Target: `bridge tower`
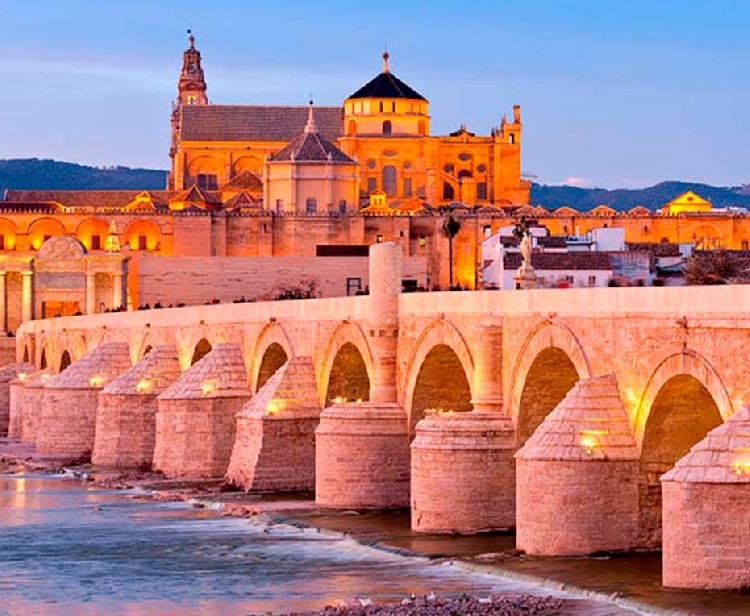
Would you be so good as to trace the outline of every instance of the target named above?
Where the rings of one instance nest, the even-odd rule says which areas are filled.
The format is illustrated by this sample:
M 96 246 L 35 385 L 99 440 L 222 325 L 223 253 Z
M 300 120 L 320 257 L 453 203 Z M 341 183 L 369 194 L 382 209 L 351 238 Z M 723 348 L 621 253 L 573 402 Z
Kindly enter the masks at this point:
M 397 402 L 397 352 L 399 325 L 398 301 L 402 276 L 402 253 L 399 245 L 389 242 L 371 246 L 369 256 L 369 315 L 367 323 L 367 339 L 372 359 L 370 379 L 370 398 L 368 402 L 342 404 L 328 407 L 323 411 L 316 433 L 316 502 L 322 506 L 338 508 L 370 508 L 375 509 L 404 507 L 409 505 L 409 446 L 408 423 L 405 411 Z

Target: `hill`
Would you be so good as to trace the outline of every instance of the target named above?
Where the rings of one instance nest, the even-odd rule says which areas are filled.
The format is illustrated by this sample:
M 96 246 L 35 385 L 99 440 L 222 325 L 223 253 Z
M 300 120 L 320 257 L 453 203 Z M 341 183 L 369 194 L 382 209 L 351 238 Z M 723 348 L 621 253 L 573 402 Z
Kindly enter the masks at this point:
M 714 207 L 721 208 L 734 206 L 750 208 L 750 194 L 747 194 L 747 186 L 735 187 L 716 187 L 704 184 L 675 181 L 666 181 L 645 189 L 618 189 L 612 190 L 593 188 L 582 188 L 567 186 L 549 186 L 536 184 L 532 184 L 531 203 L 553 210 L 563 206 L 568 206 L 581 211 L 588 211 L 600 205 L 604 204 L 618 211 L 626 211 L 640 205 L 654 211 L 690 189 L 713 203 Z
M 166 171 L 121 167 L 99 168 L 51 160 L 29 159 L 13 159 L 9 160 L 0 160 L 0 199 L 7 189 L 19 189 L 40 190 L 47 189 L 70 190 L 127 190 L 140 189 L 149 190 L 164 189 L 166 181 Z

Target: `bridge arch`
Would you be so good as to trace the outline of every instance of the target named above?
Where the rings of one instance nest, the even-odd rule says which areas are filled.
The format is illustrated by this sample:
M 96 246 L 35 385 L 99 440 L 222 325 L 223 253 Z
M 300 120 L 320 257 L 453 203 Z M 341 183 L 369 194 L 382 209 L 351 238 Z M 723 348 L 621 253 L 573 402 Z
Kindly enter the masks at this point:
M 209 342 L 207 338 L 203 337 L 194 345 L 190 366 L 195 364 L 202 359 L 212 351 L 213 345 Z
M 661 518 L 662 500 L 661 475 L 668 471 L 714 428 L 730 417 L 733 412 L 731 401 L 719 376 L 709 362 L 699 354 L 692 351 L 685 351 L 670 355 L 659 364 L 649 380 L 636 413 L 636 438 L 641 450 L 639 481 L 639 547 L 656 548 L 661 544 Z
M 412 431 L 427 409 L 431 408 L 458 411 L 466 411 L 471 410 L 474 364 L 472 355 L 465 338 L 454 324 L 442 317 L 428 325 L 420 335 L 407 367 L 403 395 L 404 407 L 408 415 L 410 428 Z M 443 379 L 439 383 L 436 379 L 438 372 L 442 372 Z
M 62 352 L 60 359 L 59 368 L 59 372 L 61 372 L 71 365 L 72 361 L 71 360 L 71 355 L 67 349 Z
M 318 378 L 321 403 L 325 407 L 334 398 L 340 397 L 350 400 L 369 400 L 371 379 L 373 372 L 372 354 L 364 332 L 358 324 L 347 320 L 339 324 L 333 332 L 328 343 Z
M 265 325 L 258 336 L 250 358 L 248 373 L 251 379 L 250 387 L 253 392 L 257 391 L 286 361 L 294 356 L 291 340 L 285 328 L 277 322 L 272 322 Z
M 561 322 L 548 320 L 535 326 L 527 336 L 522 345 L 511 375 L 509 414 L 516 426 L 518 445 L 522 445 L 579 379 L 591 377 L 591 371 L 588 359 L 579 340 L 570 327 Z

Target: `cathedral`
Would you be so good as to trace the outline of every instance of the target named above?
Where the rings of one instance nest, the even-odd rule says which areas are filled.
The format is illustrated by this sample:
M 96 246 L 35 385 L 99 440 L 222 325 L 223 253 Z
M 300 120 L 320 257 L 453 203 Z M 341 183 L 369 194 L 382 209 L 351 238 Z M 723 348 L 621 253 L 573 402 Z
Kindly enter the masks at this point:
M 531 183 L 520 178 L 521 108 L 514 106 L 512 122 L 503 117 L 501 125 L 488 136 L 477 136 L 464 126 L 447 136 L 431 136 L 428 100 L 390 71 L 388 52 L 383 54 L 383 71 L 346 98 L 341 107 L 302 107 L 210 104 L 201 55 L 191 34 L 179 77 L 178 94 L 172 113 L 171 169 L 167 189 L 180 191 L 195 186 L 205 191 L 216 191 L 229 200 L 240 192 L 262 201 L 264 209 L 276 212 L 357 212 L 363 200 L 380 193 L 394 209 L 409 202 L 412 209 L 421 201 L 436 206 L 455 202 L 484 205 L 528 204 Z

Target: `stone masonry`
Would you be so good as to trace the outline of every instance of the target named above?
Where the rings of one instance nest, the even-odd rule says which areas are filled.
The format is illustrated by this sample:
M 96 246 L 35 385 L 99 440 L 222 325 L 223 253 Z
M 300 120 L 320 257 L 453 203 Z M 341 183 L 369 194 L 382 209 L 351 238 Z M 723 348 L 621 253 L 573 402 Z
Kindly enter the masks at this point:
M 208 354 L 196 363 L 158 397 L 158 408 L 156 416 L 156 435 L 153 464 L 154 469 L 170 477 L 208 478 L 223 477 L 227 470 L 235 439 L 235 416 L 251 397 L 246 370 L 239 343 L 222 343 L 216 345 Z
M 249 491 L 313 491 L 315 487 L 315 430 L 319 421 L 320 409 L 313 363 L 310 357 L 297 357 L 286 362 L 262 387 L 237 415 L 237 434 L 226 478 L 230 483 Z
M 19 374 L 27 374 L 32 372 L 36 369 L 31 364 L 22 362 L 23 363 L 14 363 L 0 368 L 0 437 L 9 435 L 10 419 L 10 382 L 18 377 Z
M 110 342 L 102 345 L 49 380 L 46 385 L 41 407 L 41 413 L 36 440 L 37 449 L 40 453 L 51 454 L 64 454 L 72 456 L 90 456 L 94 447 L 97 409 L 99 393 L 106 384 L 130 368 L 131 364 L 128 345 L 121 342 Z
M 516 455 L 517 467 L 516 505 L 517 509 L 517 548 L 529 554 L 551 556 L 587 554 L 603 551 L 623 551 L 632 549 L 637 529 L 637 495 L 638 451 L 614 375 L 580 380 L 564 399 L 547 417 Z
M 179 378 L 181 371 L 176 348 L 172 345 L 163 345 L 151 350 L 141 361 L 106 386 L 99 394 L 96 418 L 96 431 L 92 462 L 97 466 L 120 468 L 150 468 L 153 459 L 156 430 L 157 397 Z

